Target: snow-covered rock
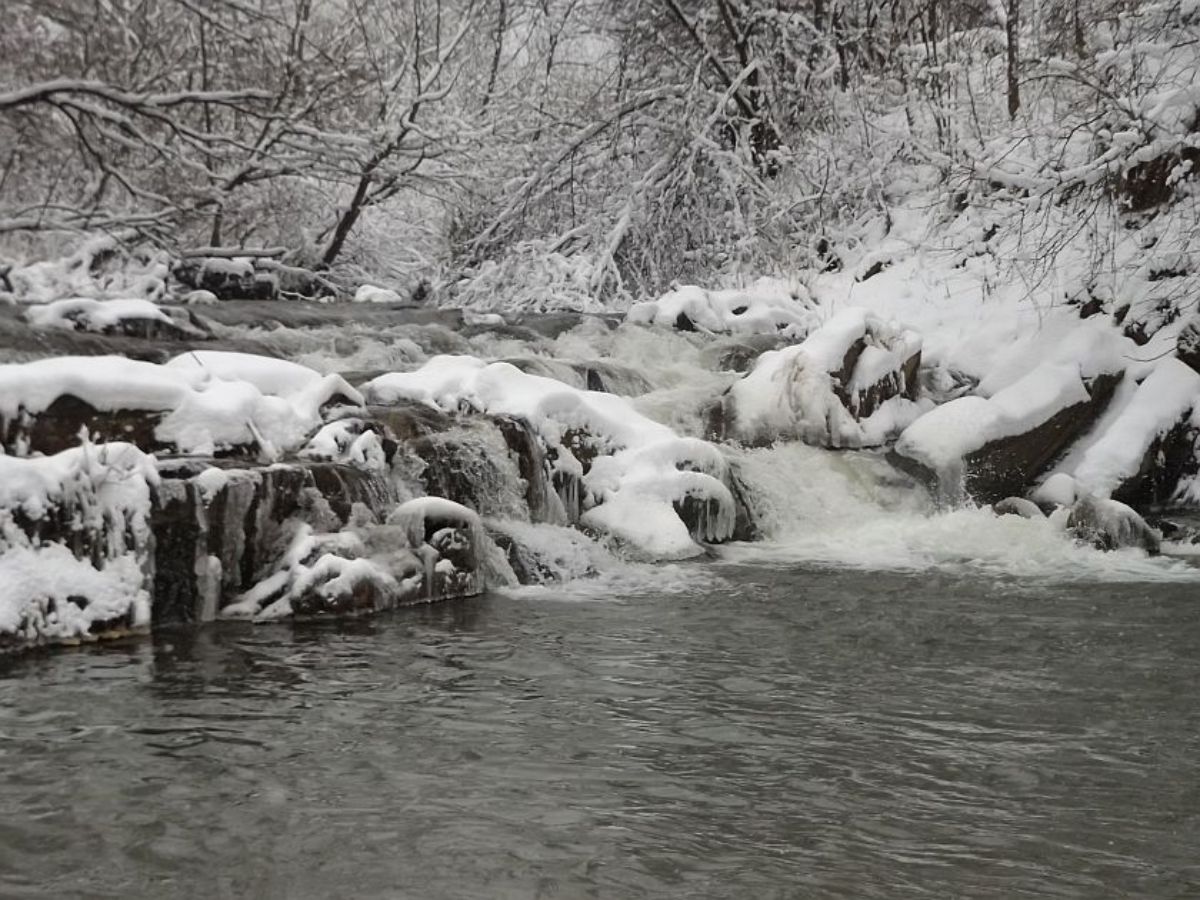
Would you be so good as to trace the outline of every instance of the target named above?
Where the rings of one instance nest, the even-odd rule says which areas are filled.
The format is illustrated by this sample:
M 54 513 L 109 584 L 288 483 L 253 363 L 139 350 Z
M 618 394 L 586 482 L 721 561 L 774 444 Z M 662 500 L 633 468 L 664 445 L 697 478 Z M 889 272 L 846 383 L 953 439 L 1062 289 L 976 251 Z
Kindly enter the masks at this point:
M 1099 418 L 1112 396 L 1121 375 L 1101 375 L 1085 383 L 1078 364 L 1046 362 L 989 397 L 976 395 L 961 397 L 928 411 L 905 429 L 898 440 L 891 458 L 898 466 L 937 486 L 944 500 L 957 500 L 967 495 L 981 502 L 995 502 L 1010 496 L 1020 496 L 1034 479 Z
M 696 439 L 679 437 L 671 429 L 639 414 L 627 400 L 608 394 L 574 388 L 553 379 L 526 374 L 506 363 L 486 363 L 472 357 L 441 356 L 433 359 L 417 372 L 383 375 L 364 386 L 364 395 L 375 404 L 415 399 L 445 411 L 462 410 L 520 418 L 528 422 L 546 446 L 548 460 L 563 484 L 578 484 L 584 492 L 578 499 L 581 524 L 604 532 L 655 558 L 682 558 L 702 552 L 696 540 L 723 541 L 732 535 L 736 516 L 734 500 L 726 484 L 727 464 L 713 445 Z M 675 508 L 689 497 L 712 502 L 690 527 Z
M 275 300 L 279 293 L 279 280 L 275 273 L 258 268 L 251 257 L 193 257 L 177 261 L 171 270 L 172 277 L 186 288 L 195 291 L 199 290 L 208 291 L 220 300 Z
M 132 439 L 145 449 L 168 447 L 195 454 L 210 454 L 219 449 L 253 446 L 268 454 L 299 447 L 322 423 L 326 406 L 361 404 L 361 396 L 338 375 L 324 375 L 295 364 L 246 354 L 191 352 L 163 366 L 117 357 L 60 357 L 0 367 L 0 438 L 9 452 L 54 452 L 76 443 L 81 425 L 106 437 Z
M 160 462 L 162 479 L 156 492 L 152 521 L 155 537 L 155 623 L 170 624 L 211 621 L 234 597 L 252 588 L 259 572 L 276 565 L 281 547 L 288 545 L 298 529 L 306 528 L 314 534 L 335 533 L 356 521 L 383 518 L 395 500 L 388 479 L 377 473 L 333 463 L 296 463 L 218 468 L 201 461 Z
M 1196 451 L 1196 438 L 1200 428 L 1200 374 L 1177 359 L 1169 358 L 1160 361 L 1146 379 L 1130 394 L 1114 417 L 1101 423 L 1071 473 L 1081 493 L 1114 498 L 1141 506 L 1155 505 L 1169 501 L 1183 478 L 1195 474 L 1200 467 Z
M 627 313 L 626 321 L 637 324 L 666 326 L 685 331 L 701 331 L 719 334 L 764 334 L 783 333 L 794 339 L 801 338 L 820 322 L 805 288 L 778 279 L 762 278 L 745 289 L 708 290 L 692 285 L 676 288 L 657 300 L 636 304 Z
M 149 339 L 178 339 L 209 340 L 212 335 L 192 321 L 184 310 L 176 308 L 165 308 L 144 299 L 132 298 L 101 300 L 86 298 L 70 298 L 45 304 L 29 306 L 25 311 L 25 317 L 34 327 L 124 335 Z
M 1039 519 L 1044 518 L 1044 514 L 1035 502 L 1021 497 L 1010 497 L 993 504 L 993 511 L 998 515 L 1015 515 L 1028 519 Z
M 364 284 L 358 287 L 353 297 L 353 302 L 362 303 L 400 304 L 404 302 L 404 298 L 397 292 L 393 290 L 369 284 Z
M 1091 544 L 1102 550 L 1113 550 L 1130 547 L 1140 548 L 1153 556 L 1160 553 L 1162 534 L 1147 524 L 1145 520 L 1132 508 L 1115 500 L 1085 495 L 1071 509 L 1067 524 L 1068 530 L 1080 540 Z
M 764 444 L 779 440 L 798 440 L 829 447 L 858 447 L 883 445 L 921 412 L 915 401 L 921 349 L 919 336 L 854 308 L 841 311 L 797 345 L 763 353 L 750 372 L 730 388 L 712 425 L 714 436 L 735 438 L 749 444 Z
M 351 532 L 317 533 L 305 523 L 297 529 L 289 546 L 273 572 L 220 611 L 221 618 L 250 618 L 260 621 L 328 615 L 363 615 L 394 608 L 406 588 L 392 573 L 376 562 L 365 558 L 366 548 L 361 538 Z
M 151 539 L 149 522 L 152 486 L 159 480 L 152 460 L 130 444 L 85 444 L 51 457 L 24 459 L 0 455 L 0 651 L 47 644 L 77 642 L 148 627 L 150 620 Z

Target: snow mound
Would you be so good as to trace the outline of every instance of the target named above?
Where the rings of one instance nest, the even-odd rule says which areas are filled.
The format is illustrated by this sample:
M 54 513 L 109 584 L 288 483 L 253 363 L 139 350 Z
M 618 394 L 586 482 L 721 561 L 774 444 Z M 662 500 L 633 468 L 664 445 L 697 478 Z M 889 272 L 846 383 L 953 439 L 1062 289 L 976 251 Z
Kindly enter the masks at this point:
M 678 437 L 673 430 L 638 413 L 628 400 L 614 395 L 577 389 L 553 379 L 527 374 L 507 363 L 486 363 L 473 357 L 438 356 L 417 371 L 380 376 L 363 387 L 369 402 L 385 404 L 412 399 L 446 411 L 466 410 L 525 419 L 545 443 L 557 477 L 583 487 L 581 524 L 602 530 L 654 558 L 683 558 L 703 552 L 696 540 L 725 540 L 732 534 L 736 515 L 732 496 L 725 482 L 728 467 L 716 448 L 701 440 Z
M 801 338 L 819 323 L 806 289 L 779 279 L 762 278 L 749 287 L 742 289 L 709 290 L 693 285 L 678 287 L 657 300 L 635 304 L 627 313 L 626 321 L 637 324 L 657 325 L 724 334 L 783 333 L 792 338 Z
M 752 444 L 784 439 L 798 439 L 813 444 L 836 447 L 862 447 L 882 444 L 915 418 L 922 409 L 912 400 L 922 341 L 918 335 L 868 314 L 865 310 L 851 308 L 838 313 L 798 345 L 763 353 L 751 371 L 732 386 L 724 406 L 730 420 L 729 435 Z

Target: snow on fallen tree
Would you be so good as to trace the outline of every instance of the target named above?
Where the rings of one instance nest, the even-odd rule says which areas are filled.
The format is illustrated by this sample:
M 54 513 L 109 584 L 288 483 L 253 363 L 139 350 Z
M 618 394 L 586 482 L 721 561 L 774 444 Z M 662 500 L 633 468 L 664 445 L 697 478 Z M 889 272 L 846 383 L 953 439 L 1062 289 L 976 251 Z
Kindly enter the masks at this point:
M 81 426 L 110 437 L 125 437 L 147 450 L 166 448 L 194 454 L 211 454 L 219 450 L 255 446 L 264 454 L 299 447 L 322 423 L 325 408 L 333 405 L 361 406 L 362 397 L 338 375 L 323 376 L 303 366 L 249 354 L 192 352 L 163 366 L 119 357 L 62 357 L 0 367 L 0 439 L 9 453 L 53 452 L 75 444 Z
M 679 437 L 671 429 L 639 414 L 627 400 L 613 395 L 574 388 L 553 379 L 527 374 L 507 363 L 486 363 L 473 357 L 438 356 L 416 372 L 382 375 L 363 388 L 368 402 L 385 404 L 412 399 L 446 411 L 460 410 L 516 417 L 529 423 L 545 445 L 565 506 L 578 506 L 580 524 L 603 531 L 655 558 L 684 558 L 702 552 L 696 540 L 725 541 L 733 535 L 736 513 L 725 461 L 716 448 L 701 440 Z
M 106 634 L 146 628 L 150 620 L 151 542 L 149 520 L 152 486 L 159 480 L 153 460 L 130 444 L 88 444 L 50 457 L 23 459 L 0 455 L 0 651 L 39 645 L 93 640 Z
M 211 334 L 196 326 L 184 311 L 175 308 L 165 309 L 145 299 L 133 298 L 104 300 L 76 297 L 28 307 L 25 311 L 25 317 L 33 327 L 127 335 L 148 338 L 188 338 L 203 340 L 211 339 Z
M 798 440 L 829 447 L 858 447 L 881 445 L 919 415 L 921 408 L 915 401 L 921 354 L 921 337 L 858 309 L 846 309 L 812 332 L 801 344 L 763 353 L 751 371 L 732 386 L 711 419 L 712 434 L 759 445 L 779 440 Z
M 676 288 L 657 300 L 636 304 L 628 312 L 626 321 L 637 324 L 668 326 L 685 331 L 700 331 L 722 334 L 739 334 L 782 333 L 793 338 L 801 338 L 819 323 L 807 290 L 779 279 L 761 278 L 749 287 L 741 289 L 709 290 L 692 285 Z

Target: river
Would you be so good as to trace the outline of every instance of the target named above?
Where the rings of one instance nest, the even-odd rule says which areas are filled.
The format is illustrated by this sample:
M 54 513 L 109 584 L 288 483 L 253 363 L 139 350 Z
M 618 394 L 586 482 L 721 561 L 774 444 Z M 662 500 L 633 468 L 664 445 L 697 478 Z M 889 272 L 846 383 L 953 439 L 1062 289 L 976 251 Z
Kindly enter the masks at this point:
M 652 580 L 623 592 L 529 589 L 325 626 L 225 626 L 0 662 L 0 897 L 501 898 L 1179 898 L 1200 896 L 1200 606 L 1190 580 L 1098 581 L 995 576 L 948 568 L 902 573 L 763 561 L 683 564 L 667 571 L 682 589 L 656 594 Z

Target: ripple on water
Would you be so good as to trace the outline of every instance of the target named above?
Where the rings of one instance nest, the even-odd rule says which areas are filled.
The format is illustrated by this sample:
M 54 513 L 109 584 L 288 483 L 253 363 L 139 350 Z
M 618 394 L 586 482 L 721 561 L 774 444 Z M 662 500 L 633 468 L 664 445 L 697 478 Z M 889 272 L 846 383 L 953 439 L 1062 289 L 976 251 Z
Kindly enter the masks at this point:
M 1093 898 L 1200 896 L 1194 839 L 1200 824 L 1200 610 L 1190 586 L 1167 583 L 1090 585 L 988 579 L 944 571 L 929 575 L 726 564 L 715 581 L 683 593 L 640 593 L 587 603 L 552 592 L 493 597 L 339 625 L 222 628 L 9 662 L 0 683 L 0 806 L 0 896 L 517 897 Z

